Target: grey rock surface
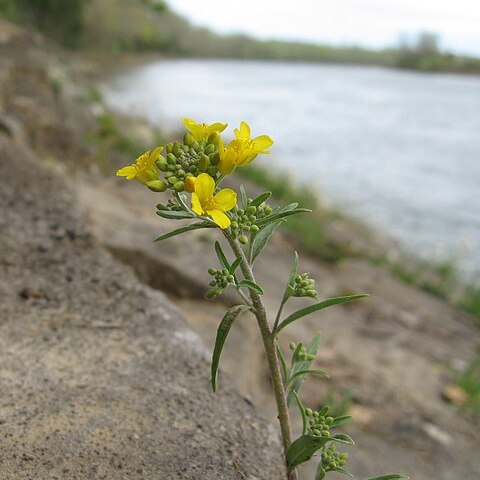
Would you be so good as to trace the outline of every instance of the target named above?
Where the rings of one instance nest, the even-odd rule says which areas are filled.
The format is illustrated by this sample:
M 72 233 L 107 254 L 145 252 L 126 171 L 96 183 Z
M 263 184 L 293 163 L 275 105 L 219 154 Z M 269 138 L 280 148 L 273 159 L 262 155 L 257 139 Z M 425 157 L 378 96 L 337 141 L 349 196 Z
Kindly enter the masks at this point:
M 86 230 L 66 179 L 38 163 L 27 149 L 11 142 L 8 136 L 0 133 L 0 363 L 0 479 L 267 479 L 282 478 L 282 466 L 277 433 L 269 423 L 258 418 L 253 408 L 224 380 L 220 392 L 214 396 L 209 389 L 209 354 L 198 337 L 187 325 L 163 294 L 139 283 L 130 269 L 120 264 L 99 247 Z

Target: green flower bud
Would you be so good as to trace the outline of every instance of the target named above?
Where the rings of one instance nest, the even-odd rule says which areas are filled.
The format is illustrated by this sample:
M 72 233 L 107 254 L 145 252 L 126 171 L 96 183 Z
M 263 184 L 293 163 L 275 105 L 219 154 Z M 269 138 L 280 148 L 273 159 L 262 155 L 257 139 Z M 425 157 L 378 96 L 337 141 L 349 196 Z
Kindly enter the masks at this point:
M 306 408 L 305 411 L 305 415 L 309 417 L 311 416 L 313 412 L 312 409 L 308 408 Z
M 172 165 L 175 164 L 176 164 L 177 160 L 176 156 L 172 153 L 168 153 L 167 156 L 167 162 Z
M 166 158 L 164 156 L 160 155 L 159 156 L 155 163 L 156 163 L 157 168 L 159 168 L 159 170 L 164 171 L 166 170 L 167 162 Z
M 178 178 L 174 176 L 170 176 L 168 179 L 168 183 L 172 185 L 172 186 L 176 183 L 178 182 Z
M 213 177 L 218 173 L 218 168 L 215 166 L 211 166 L 207 168 L 206 173 Z
M 321 434 L 320 430 L 316 429 L 314 429 L 312 433 L 313 433 L 314 436 L 321 436 Z
M 166 206 L 163 204 L 160 203 L 156 205 L 156 209 L 159 210 L 166 210 Z
M 172 152 L 172 147 L 174 146 L 170 143 L 168 144 L 167 144 L 165 148 L 167 153 L 167 154 Z
M 298 274 L 295 278 L 295 283 L 300 284 L 302 283 L 302 277 L 299 275 Z
M 331 425 L 333 424 L 334 420 L 334 418 L 330 416 L 328 417 L 326 417 L 325 421 L 326 425 L 330 426 Z
M 259 227 L 256 225 L 252 225 L 250 228 L 251 231 L 256 233 L 257 232 L 259 231 Z
M 266 215 L 270 215 L 272 212 L 272 211 L 271 207 L 267 206 L 264 211 Z
M 168 164 L 167 167 L 167 171 L 172 173 L 176 171 L 176 166 L 172 164 Z
M 204 155 L 203 154 L 198 163 L 198 168 L 203 172 L 207 171 L 207 170 L 210 165 L 210 160 L 208 156 Z
M 217 272 L 217 270 L 213 268 L 209 268 L 208 271 L 209 274 L 211 275 L 215 275 Z
M 180 168 L 180 169 L 177 170 L 177 176 L 182 177 L 186 176 L 185 175 L 185 171 L 184 170 Z
M 330 436 L 330 432 L 327 430 L 322 430 L 321 432 L 321 436 L 325 437 L 329 437 Z
M 184 189 L 185 185 L 183 181 L 177 181 L 173 186 L 173 187 L 176 192 L 180 192 L 184 191 Z
M 193 143 L 192 141 L 191 148 L 197 153 L 199 153 L 201 151 L 201 147 L 195 140 Z
M 194 138 L 190 132 L 185 132 L 183 139 L 184 139 L 184 144 L 185 144 L 189 146 L 194 142 Z
M 294 342 L 290 342 L 289 347 L 293 352 L 296 348 L 296 344 Z
M 245 213 L 248 215 L 252 215 L 256 213 L 256 207 L 252 206 L 250 206 L 246 209 Z
M 210 155 L 214 153 L 215 149 L 215 145 L 211 144 L 209 144 L 205 147 L 204 152 L 205 154 Z
M 231 224 L 231 228 L 233 229 L 237 229 L 238 227 L 238 223 L 236 221 L 232 221 Z
M 232 275 L 228 275 L 227 279 L 229 283 L 232 283 L 233 285 L 234 281 L 234 276 Z
M 307 354 L 307 360 L 312 361 L 315 359 L 315 355 L 311 354 Z
M 180 144 L 177 142 L 175 142 L 172 148 L 172 153 L 176 156 L 178 156 L 180 152 L 181 148 L 180 149 Z
M 213 280 L 209 282 L 209 286 L 213 287 L 216 286 L 216 282 L 217 281 Z
M 157 192 L 164 192 L 167 188 L 167 184 L 161 180 L 154 180 L 146 183 L 147 187 L 152 191 Z
M 220 157 L 218 152 L 217 152 L 212 155 L 211 154 L 210 161 L 211 165 L 216 166 L 218 165 L 220 161 Z
M 244 245 L 248 243 L 248 239 L 245 235 L 241 235 L 239 239 L 240 243 Z

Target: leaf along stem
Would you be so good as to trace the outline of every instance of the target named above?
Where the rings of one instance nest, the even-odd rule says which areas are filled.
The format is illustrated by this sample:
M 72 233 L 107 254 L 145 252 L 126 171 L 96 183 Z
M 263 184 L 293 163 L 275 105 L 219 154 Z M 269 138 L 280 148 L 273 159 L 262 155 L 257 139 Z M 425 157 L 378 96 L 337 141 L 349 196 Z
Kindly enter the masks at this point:
M 291 430 L 289 414 L 286 398 L 286 391 L 282 376 L 279 360 L 275 344 L 275 336 L 270 329 L 264 305 L 259 294 L 249 288 L 249 294 L 255 310 L 255 314 L 262 338 L 266 355 L 276 402 L 284 452 L 285 457 L 291 442 Z M 246 279 L 255 282 L 255 280 L 251 266 L 247 259 L 243 250 L 237 240 L 228 232 L 224 231 L 225 236 L 235 256 L 242 259 L 240 265 L 243 274 Z M 296 469 L 286 466 L 286 478 L 289 480 L 298 480 Z

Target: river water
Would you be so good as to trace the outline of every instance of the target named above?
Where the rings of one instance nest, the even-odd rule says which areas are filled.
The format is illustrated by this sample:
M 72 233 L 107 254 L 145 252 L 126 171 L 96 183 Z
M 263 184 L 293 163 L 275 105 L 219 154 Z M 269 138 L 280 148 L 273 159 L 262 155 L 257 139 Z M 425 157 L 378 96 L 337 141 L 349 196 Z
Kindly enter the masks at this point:
M 203 122 L 224 121 L 235 127 L 243 119 L 250 124 L 254 135 L 267 133 L 276 141 L 271 155 L 259 157 L 255 162 L 290 172 L 296 181 L 313 183 L 323 197 L 397 239 L 406 249 L 430 259 L 455 258 L 467 277 L 480 270 L 480 78 L 456 75 L 426 74 L 367 67 L 261 62 L 202 60 L 177 60 L 154 62 L 117 76 L 103 87 L 106 104 L 129 113 L 143 115 L 166 128 L 180 127 L 180 118 L 186 116 Z

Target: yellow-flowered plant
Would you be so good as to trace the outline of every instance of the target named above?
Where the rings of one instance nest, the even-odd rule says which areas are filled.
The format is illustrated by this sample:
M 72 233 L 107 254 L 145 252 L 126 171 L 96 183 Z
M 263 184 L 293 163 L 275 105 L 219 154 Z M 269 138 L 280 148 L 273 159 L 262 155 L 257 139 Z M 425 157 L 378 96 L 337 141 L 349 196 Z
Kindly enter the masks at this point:
M 208 269 L 212 279 L 206 297 L 213 298 L 221 294 L 227 288 L 232 288 L 238 293 L 241 303 L 229 309 L 220 323 L 214 348 L 211 371 L 211 387 L 216 392 L 220 355 L 231 325 L 248 311 L 255 316 L 261 332 L 277 408 L 282 438 L 287 480 L 297 480 L 296 467 L 318 453 L 320 458 L 315 480 L 323 480 L 330 471 L 350 475 L 344 468 L 347 460 L 347 453 L 337 451 L 336 444 L 354 444 L 348 435 L 333 431 L 350 418 L 329 416 L 327 406 L 315 411 L 302 405 L 299 394 L 304 379 L 310 374 L 326 376 L 324 371 L 310 367 L 316 356 L 321 336 L 316 334 L 308 345 L 290 343 L 291 360 L 288 364 L 277 340 L 280 333 L 293 322 L 324 308 L 362 298 L 367 295 L 354 295 L 325 299 L 319 302 L 314 280 L 307 274 L 298 272 L 298 257 L 295 253 L 292 269 L 274 321 L 270 322 L 262 300 L 263 288 L 256 282 L 253 268 L 255 260 L 262 252 L 273 233 L 289 216 L 309 211 L 295 203 L 282 207 L 272 208 L 267 202 L 272 192 L 265 192 L 252 199 L 247 197 L 244 187 L 240 186 L 239 205 L 236 192 L 229 188 L 221 189 L 220 184 L 225 176 L 233 172 L 236 167 L 248 166 L 259 154 L 267 154 L 274 141 L 265 134 L 251 139 L 250 127 L 243 121 L 239 128 L 234 130 L 235 138 L 226 145 L 220 137 L 227 125 L 223 123 L 206 124 L 184 119 L 187 130 L 182 141 L 166 144 L 164 156 L 162 147 L 143 153 L 134 164 L 119 169 L 116 175 L 136 180 L 156 192 L 170 192 L 170 197 L 162 203 L 157 203 L 157 214 L 164 219 L 194 221 L 159 237 L 155 241 L 162 241 L 196 229 L 218 229 L 232 252 L 228 256 L 219 242 L 214 243 L 220 267 Z M 303 421 L 302 435 L 292 441 L 289 414 L 289 406 L 297 404 Z M 285 317 L 281 314 L 286 303 L 296 297 L 303 297 L 316 302 Z M 371 480 L 399 480 L 408 477 L 392 474 Z

